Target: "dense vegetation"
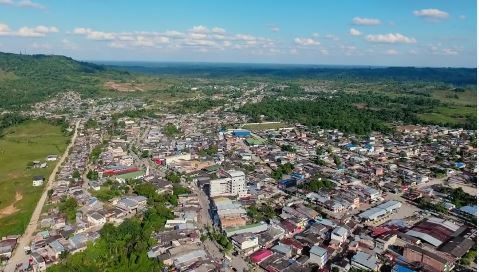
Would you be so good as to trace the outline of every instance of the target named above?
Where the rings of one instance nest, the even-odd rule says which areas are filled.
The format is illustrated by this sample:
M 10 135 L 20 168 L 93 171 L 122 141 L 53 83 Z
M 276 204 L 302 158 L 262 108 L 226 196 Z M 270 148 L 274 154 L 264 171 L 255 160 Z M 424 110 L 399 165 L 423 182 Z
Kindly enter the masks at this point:
M 208 98 L 204 99 L 194 100 L 192 99 L 188 100 L 184 100 L 178 103 L 176 109 L 177 112 L 184 113 L 192 113 L 203 112 L 212 108 L 224 105 L 226 101 L 224 100 L 215 100 Z
M 283 164 L 278 166 L 271 174 L 272 178 L 276 179 L 277 180 L 281 179 L 284 176 L 282 175 L 291 174 L 294 168 L 294 166 L 293 164 L 288 162 L 288 163 Z
M 345 80 L 383 81 L 385 80 L 394 81 L 424 81 L 448 83 L 458 85 L 476 85 L 476 69 L 468 68 L 426 68 L 404 67 L 350 67 L 328 66 L 300 65 L 250 64 L 189 64 L 185 63 L 183 64 L 119 63 L 115 63 L 114 68 L 120 70 L 158 75 L 169 75 L 200 76 L 217 78 L 220 77 L 244 77 L 249 76 L 264 77 L 334 79 Z
M 77 202 L 74 198 L 70 197 L 69 198 L 63 199 L 60 204 L 59 206 L 59 210 L 60 212 L 65 214 L 67 219 L 68 223 L 74 223 L 76 218 L 76 210 L 78 206 Z
M 164 270 L 164 265 L 159 261 L 155 259 L 150 259 L 146 256 L 148 251 L 155 243 L 152 233 L 163 228 L 167 220 L 173 218 L 173 213 L 166 206 L 167 204 L 176 205 L 176 197 L 187 190 L 180 186 L 173 195 L 167 194 L 160 195 L 156 193 L 156 189 L 151 183 L 141 183 L 138 181 L 130 181 L 135 193 L 148 197 L 149 209 L 145 212 L 141 218 L 137 218 L 127 219 L 117 227 L 109 223 L 105 224 L 100 233 L 100 237 L 95 243 L 89 244 L 85 251 L 69 255 L 61 262 L 48 268 L 48 271 L 70 271 L 74 272 L 87 271 L 131 271 L 158 272 Z
M 15 113 L 8 113 L 6 114 L 0 115 L 0 138 L 2 135 L 2 131 L 8 127 L 17 125 L 27 120 L 28 119 L 24 117 Z
M 52 95 L 71 90 L 77 91 L 84 95 L 90 96 L 97 94 L 101 91 L 100 85 L 104 78 L 113 78 L 126 77 L 129 73 L 111 70 L 99 65 L 83 62 L 76 61 L 70 58 L 62 56 L 44 55 L 23 55 L 7 53 L 0 53 L 0 72 L 3 76 L 0 82 L 0 108 L 20 108 L 31 103 L 37 102 L 45 99 Z
M 254 220 L 254 222 L 267 221 L 277 218 L 278 216 L 274 208 L 266 204 L 263 204 L 259 205 L 252 205 L 247 208 L 247 213 L 250 218 Z
M 267 120 L 276 121 L 298 122 L 307 126 L 318 126 L 329 129 L 338 129 L 347 133 L 354 133 L 364 135 L 373 131 L 390 132 L 390 123 L 400 121 L 411 124 L 422 122 L 417 118 L 416 113 L 428 112 L 441 102 L 432 98 L 421 96 L 391 96 L 383 94 L 368 92 L 353 94 L 339 92 L 335 94 L 320 95 L 318 98 L 309 100 L 301 99 L 290 99 L 286 100 L 269 97 L 258 103 L 248 104 L 240 109 L 241 112 L 250 116 L 253 122 L 259 121 L 261 115 L 267 116 Z

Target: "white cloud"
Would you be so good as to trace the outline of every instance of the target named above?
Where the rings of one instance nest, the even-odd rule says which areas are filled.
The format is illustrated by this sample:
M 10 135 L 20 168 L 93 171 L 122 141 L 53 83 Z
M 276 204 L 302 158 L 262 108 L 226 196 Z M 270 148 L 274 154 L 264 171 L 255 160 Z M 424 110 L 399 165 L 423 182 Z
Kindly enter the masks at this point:
M 390 49 L 386 51 L 386 55 L 397 55 L 400 53 L 396 50 L 394 49 Z
M 18 6 L 24 8 L 44 9 L 46 9 L 46 7 L 38 3 L 33 2 L 30 0 L 22 0 L 17 3 Z
M 311 38 L 306 38 L 298 37 L 294 39 L 294 42 L 299 45 L 304 46 L 312 46 L 319 45 L 320 43 L 320 42 L 315 40 Z
M 10 29 L 8 25 L 0 23 L 0 36 L 8 36 L 29 37 L 43 37 L 50 33 L 55 33 L 59 31 L 57 27 L 51 26 L 44 26 L 42 25 L 34 27 L 22 27 L 16 31 Z
M 459 19 L 464 20 L 466 19 L 466 16 L 465 15 L 461 15 L 460 14 Z
M 276 26 L 272 26 L 274 27 L 271 27 L 271 31 L 274 32 L 279 32 L 280 30 L 280 28 Z
M 11 31 L 8 25 L 0 23 L 0 36 L 7 35 L 9 35 Z
M 390 33 L 388 34 L 368 35 L 367 34 L 366 40 L 370 42 L 381 43 L 408 43 L 406 44 L 416 43 L 416 39 L 414 38 L 405 36 L 399 33 Z
M 116 48 L 152 47 L 159 48 L 164 47 L 163 45 L 168 44 L 168 48 L 176 49 L 184 47 L 193 47 L 197 50 L 211 49 L 224 50 L 225 48 L 242 49 L 254 48 L 263 49 L 267 52 L 272 53 L 278 50 L 275 41 L 269 38 L 255 36 L 248 34 L 233 34 L 227 33 L 225 29 L 218 27 L 209 28 L 205 26 L 199 25 L 193 27 L 186 32 L 182 32 L 175 30 L 170 30 L 163 32 L 149 32 L 145 31 L 123 32 L 104 32 L 88 28 L 80 27 L 76 28 L 71 31 L 72 34 L 80 35 L 90 40 L 107 41 L 111 41 L 106 46 Z
M 316 32 L 311 35 L 314 37 L 319 37 L 320 34 Z
M 298 50 L 295 48 L 294 48 L 290 50 L 290 54 L 295 55 L 299 54 L 298 53 Z
M 440 9 L 423 9 L 421 10 L 417 10 L 413 11 L 413 14 L 416 16 L 428 18 L 433 19 L 446 19 L 450 16 L 449 15 L 447 12 L 439 10 Z
M 353 20 L 353 24 L 357 25 L 361 25 L 370 26 L 378 25 L 382 22 L 380 20 L 372 18 L 366 18 L 358 17 L 354 17 Z
M 0 0 L 0 4 L 5 5 L 14 5 L 14 2 L 11 0 Z
M 81 35 L 85 35 L 87 39 L 94 40 L 103 41 L 114 40 L 116 36 L 112 33 L 97 31 L 96 31 L 89 28 L 78 27 L 80 28 L 75 28 L 73 31 L 74 34 Z
M 197 33 L 209 33 L 209 29 L 206 27 L 202 25 L 197 25 L 199 26 L 193 26 L 192 30 L 191 28 L 190 31 L 190 32 Z
M 359 36 L 363 34 L 358 30 L 354 28 L 351 28 L 349 32 L 351 34 L 349 35 L 355 36 Z
M 226 30 L 222 28 L 218 27 L 213 27 L 215 28 L 212 28 L 211 32 L 217 34 L 225 34 L 226 32 Z

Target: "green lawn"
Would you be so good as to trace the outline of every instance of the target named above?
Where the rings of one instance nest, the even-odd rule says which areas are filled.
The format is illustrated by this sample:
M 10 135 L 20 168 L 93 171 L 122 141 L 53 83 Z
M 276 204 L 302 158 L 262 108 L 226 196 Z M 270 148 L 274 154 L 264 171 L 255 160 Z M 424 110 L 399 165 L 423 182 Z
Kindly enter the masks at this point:
M 268 123 L 250 124 L 246 124 L 242 127 L 243 129 L 252 130 L 263 130 L 276 129 L 288 127 L 288 125 L 280 122 L 276 122 L 278 123 Z
M 43 191 L 43 187 L 32 187 L 32 177 L 36 175 L 43 175 L 47 180 L 56 162 L 49 162 L 48 168 L 42 169 L 28 169 L 27 164 L 35 159 L 44 162 L 47 155 L 52 154 L 56 154 L 60 156 L 66 148 L 69 138 L 62 133 L 61 128 L 44 122 L 36 121 L 29 121 L 20 125 L 6 129 L 4 132 L 4 137 L 0 138 L 0 211 L 15 202 L 15 195 L 21 195 L 21 200 L 17 201 L 13 206 L 19 210 L 9 215 L 0 215 L 0 236 L 15 234 L 22 234 L 29 221 L 34 208 Z
M 421 119 L 426 122 L 430 122 L 439 124 L 460 125 L 465 123 L 467 116 L 476 116 L 476 108 L 477 107 L 473 106 L 448 105 L 450 106 L 443 106 L 433 109 L 431 113 L 422 113 L 417 116 Z

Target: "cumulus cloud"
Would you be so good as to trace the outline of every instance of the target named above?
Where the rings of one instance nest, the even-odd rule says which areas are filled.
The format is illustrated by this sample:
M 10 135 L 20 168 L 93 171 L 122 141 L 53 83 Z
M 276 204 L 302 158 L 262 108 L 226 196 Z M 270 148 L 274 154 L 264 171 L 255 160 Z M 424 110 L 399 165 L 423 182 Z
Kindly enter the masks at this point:
M 0 23 L 0 35 L 8 35 L 12 32 L 11 31 L 8 25 Z
M 218 27 L 213 27 L 215 28 L 212 28 L 211 32 L 217 34 L 225 34 L 226 32 L 226 30 L 222 28 Z
M 202 25 L 197 25 L 199 26 L 193 26 L 192 30 L 191 28 L 190 31 L 190 32 L 197 33 L 209 33 L 209 29 L 206 27 Z
M 416 10 L 412 12 L 415 16 L 433 19 L 446 19 L 450 16 L 449 15 L 447 12 L 439 10 L 440 9 L 424 9 L 420 10 Z
M 370 26 L 378 25 L 382 22 L 380 20 L 372 18 L 354 17 L 353 20 L 353 24 L 357 25 L 361 25 Z
M 42 10 L 46 9 L 46 7 L 38 3 L 34 2 L 30 0 L 12 1 L 14 0 L 0 0 L 0 4 L 15 7 L 25 8 L 42 9 Z
M 298 37 L 294 39 L 294 41 L 297 45 L 306 46 L 315 46 L 320 44 L 320 42 L 315 40 L 311 38 L 306 38 Z
M 194 51 L 205 52 L 211 49 L 222 50 L 226 48 L 238 49 L 259 48 L 272 53 L 278 49 L 274 40 L 267 38 L 259 37 L 248 34 L 233 34 L 229 33 L 223 28 L 218 27 L 208 28 L 207 26 L 197 25 L 189 29 L 185 32 L 181 32 L 176 30 L 170 30 L 163 32 L 149 32 L 145 31 L 125 32 L 105 32 L 82 27 L 75 28 L 71 33 L 85 37 L 86 39 L 100 41 L 109 41 L 107 46 L 111 48 L 122 48 L 129 49 L 137 47 L 167 48 L 172 49 L 178 49 L 184 47 L 193 48 Z
M 0 23 L 0 35 L 5 36 L 31 37 L 43 37 L 50 33 L 55 33 L 59 31 L 57 27 L 53 26 L 45 26 L 41 25 L 34 27 L 22 27 L 16 31 L 10 29 L 8 25 Z
M 86 36 L 87 39 L 94 40 L 104 41 L 113 40 L 115 39 L 115 35 L 113 33 L 97 31 L 93 30 L 89 28 L 78 27 L 73 30 L 73 33 L 78 35 L 82 35 Z
M 363 34 L 358 30 L 354 28 L 351 28 L 349 32 L 351 34 L 349 35 L 355 36 L 359 36 Z
M 368 35 L 366 36 L 366 40 L 370 42 L 379 43 L 405 43 L 407 44 L 416 43 L 416 39 L 414 38 L 405 36 L 399 33 L 390 33 L 388 34 Z

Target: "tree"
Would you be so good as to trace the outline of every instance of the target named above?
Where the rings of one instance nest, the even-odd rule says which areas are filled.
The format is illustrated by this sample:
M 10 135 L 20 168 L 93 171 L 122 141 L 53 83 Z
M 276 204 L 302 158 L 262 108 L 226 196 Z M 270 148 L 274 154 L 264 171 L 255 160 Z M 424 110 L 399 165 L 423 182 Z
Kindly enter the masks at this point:
M 59 206 L 59 210 L 60 212 L 65 214 L 69 223 L 74 223 L 76 218 L 76 212 L 78 205 L 76 199 L 72 198 L 74 197 L 69 197 L 62 200 Z
M 87 178 L 90 180 L 97 180 L 99 176 L 97 171 L 93 170 L 89 170 L 87 174 Z
M 75 169 L 72 174 L 72 178 L 76 179 L 80 179 L 81 177 L 81 176 L 80 172 L 76 169 Z

